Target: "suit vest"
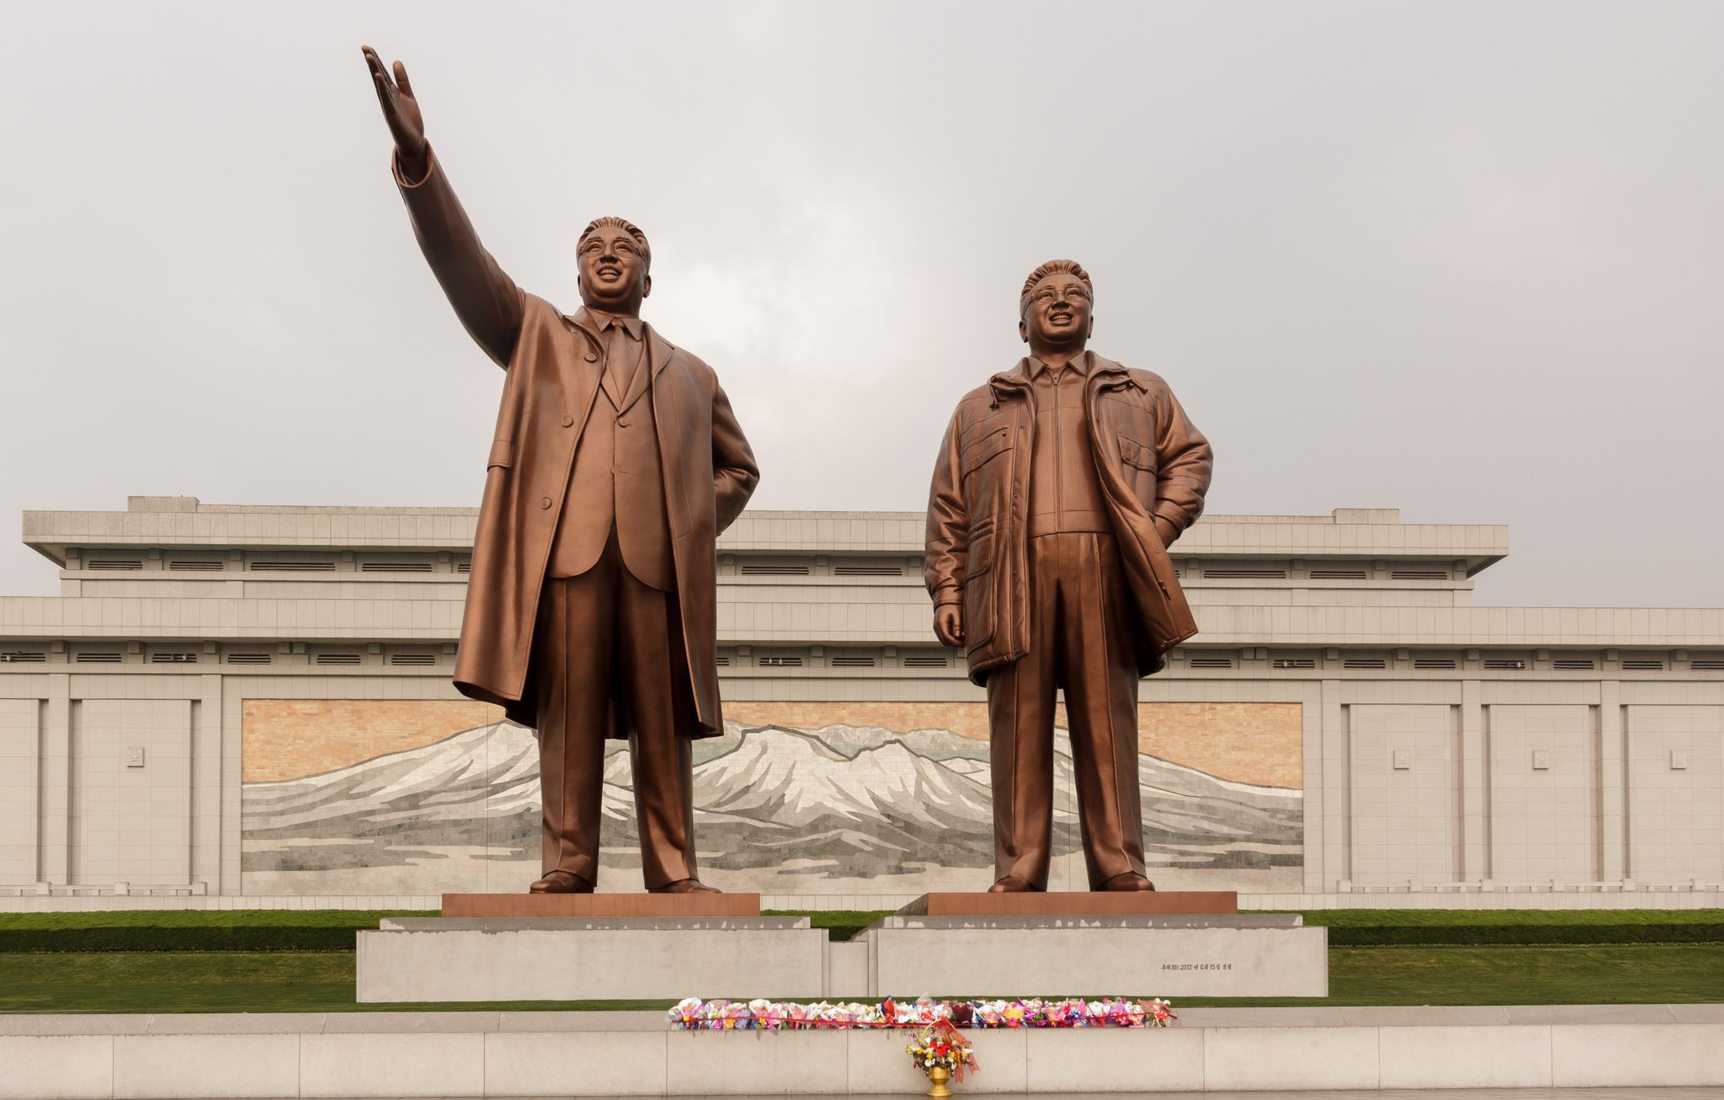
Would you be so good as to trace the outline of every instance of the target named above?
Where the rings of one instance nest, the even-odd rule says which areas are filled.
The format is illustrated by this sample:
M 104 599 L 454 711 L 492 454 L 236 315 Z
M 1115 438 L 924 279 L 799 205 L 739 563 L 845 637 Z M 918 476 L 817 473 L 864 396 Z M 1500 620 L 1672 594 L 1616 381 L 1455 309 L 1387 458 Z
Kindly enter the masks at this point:
M 588 571 L 599 561 L 614 528 L 625 568 L 642 583 L 661 591 L 675 591 L 676 585 L 650 379 L 651 364 L 643 359 L 639 372 L 645 381 L 623 398 L 620 412 L 604 386 L 600 386 L 576 450 L 570 486 L 562 507 L 548 571 L 550 577 L 574 577 Z

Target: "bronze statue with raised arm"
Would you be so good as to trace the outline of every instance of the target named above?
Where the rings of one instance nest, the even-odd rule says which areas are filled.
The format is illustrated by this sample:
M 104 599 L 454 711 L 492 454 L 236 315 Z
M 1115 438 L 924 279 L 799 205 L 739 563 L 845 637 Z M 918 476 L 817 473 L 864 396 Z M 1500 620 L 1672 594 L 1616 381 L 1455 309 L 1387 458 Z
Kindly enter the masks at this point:
M 715 537 L 741 513 L 759 478 L 752 452 L 711 367 L 640 320 L 640 306 L 651 290 L 650 249 L 642 231 L 619 217 L 596 218 L 574 244 L 583 306 L 569 315 L 517 286 L 481 244 L 427 140 L 421 109 L 400 61 L 389 71 L 368 46 L 363 51 L 394 142 L 394 174 L 424 256 L 470 336 L 506 372 L 477 530 L 454 679 L 463 694 L 502 705 L 512 720 L 538 729 L 543 800 L 543 874 L 530 888 L 535 893 L 589 893 L 597 882 L 605 743 L 611 737 L 629 741 L 645 886 L 654 892 L 701 892 L 693 829 L 691 740 L 723 732 L 716 668 Z
M 1045 891 L 1050 872 L 1056 690 L 1064 691 L 1090 890 L 1153 891 L 1145 870 L 1138 764 L 1138 679 L 1161 668 L 1165 651 L 1197 631 L 1166 549 L 1201 513 L 1211 476 L 1212 452 L 1160 376 L 1111 361 L 1085 349 L 1093 328 L 1091 278 L 1076 262 L 1056 259 L 1032 271 L 1020 294 L 1020 332 L 1031 354 L 961 399 L 941 445 L 928 504 L 925 579 L 934 602 L 935 633 L 946 645 L 966 649 L 970 678 L 988 690 L 997 892 Z

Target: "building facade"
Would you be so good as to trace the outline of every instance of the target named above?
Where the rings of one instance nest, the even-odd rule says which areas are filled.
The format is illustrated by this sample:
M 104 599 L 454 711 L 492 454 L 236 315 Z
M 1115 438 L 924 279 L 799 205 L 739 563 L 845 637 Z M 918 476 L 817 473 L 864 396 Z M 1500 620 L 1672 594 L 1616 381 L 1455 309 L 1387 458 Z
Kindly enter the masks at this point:
M 1141 686 L 1140 758 L 1151 876 L 1164 888 L 1234 888 L 1258 896 L 1426 893 L 1661 892 L 1716 896 L 1724 882 L 1724 610 L 1473 607 L 1474 578 L 1508 552 L 1504 526 L 1406 524 L 1393 509 L 1337 509 L 1331 516 L 1208 516 L 1173 549 L 1202 632 Z M 533 735 L 449 686 L 476 513 L 473 509 L 253 507 L 135 496 L 123 512 L 26 512 L 24 540 L 60 568 L 60 596 L 0 598 L 0 895 L 426 896 L 447 890 L 519 890 L 538 873 L 537 750 Z M 719 541 L 719 656 L 727 735 L 698 743 L 696 804 L 703 877 L 723 887 L 781 895 L 901 896 L 931 889 L 983 889 L 992 877 L 985 703 L 956 654 L 935 642 L 921 577 L 921 514 L 751 511 Z M 619 748 L 608 760 L 603 890 L 640 888 L 627 760 Z M 1062 756 L 1054 889 L 1082 888 L 1075 800 Z

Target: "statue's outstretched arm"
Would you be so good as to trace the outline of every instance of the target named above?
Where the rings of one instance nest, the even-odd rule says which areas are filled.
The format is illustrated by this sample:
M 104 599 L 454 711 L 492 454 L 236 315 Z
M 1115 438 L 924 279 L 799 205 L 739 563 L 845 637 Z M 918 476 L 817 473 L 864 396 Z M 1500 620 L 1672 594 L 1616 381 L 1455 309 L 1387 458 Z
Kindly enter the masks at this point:
M 394 174 L 413 223 L 415 233 L 425 257 L 467 331 L 495 362 L 507 369 L 518 340 L 523 316 L 523 294 L 481 243 L 429 145 L 419 105 L 402 62 L 396 61 L 391 74 L 374 50 L 367 46 L 363 50 L 386 121 L 395 140 Z

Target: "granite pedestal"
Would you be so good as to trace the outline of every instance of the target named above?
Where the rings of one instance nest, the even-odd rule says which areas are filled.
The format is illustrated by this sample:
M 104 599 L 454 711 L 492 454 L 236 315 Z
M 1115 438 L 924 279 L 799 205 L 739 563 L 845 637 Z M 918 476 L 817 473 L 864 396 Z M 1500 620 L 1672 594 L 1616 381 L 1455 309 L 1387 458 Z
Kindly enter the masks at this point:
M 703 997 L 809 999 L 939 996 L 1327 996 L 1326 929 L 1303 927 L 1298 915 L 1237 914 L 1234 894 L 1059 894 L 929 894 L 845 942 L 832 942 L 805 917 L 759 917 L 757 900 L 745 895 L 511 895 L 492 902 L 445 899 L 445 913 L 493 910 L 528 914 L 384 920 L 378 931 L 358 933 L 357 998 L 364 1003 L 546 1001 Z
M 542 917 L 450 918 L 384 919 L 378 931 L 361 931 L 357 938 L 357 1000 L 362 1003 L 548 1001 L 632 999 L 678 999 L 690 995 L 811 999 L 823 995 L 827 936 L 805 917 Z

